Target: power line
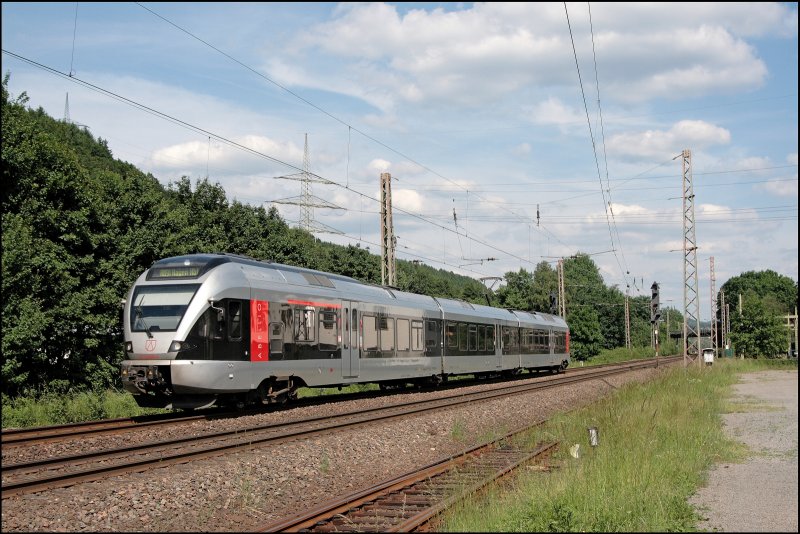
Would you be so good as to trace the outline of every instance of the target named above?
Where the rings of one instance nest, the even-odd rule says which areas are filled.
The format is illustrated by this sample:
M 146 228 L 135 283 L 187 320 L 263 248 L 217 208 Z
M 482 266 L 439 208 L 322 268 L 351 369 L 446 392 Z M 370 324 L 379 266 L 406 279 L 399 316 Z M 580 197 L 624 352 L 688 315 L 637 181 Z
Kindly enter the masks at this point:
M 596 146 L 590 120 L 587 103 L 578 61 L 577 54 L 567 8 L 566 2 L 564 2 L 564 6 L 572 45 L 579 82 L 591 140 L 598 178 L 600 182 L 601 195 L 602 195 L 612 249 L 615 249 L 614 243 L 614 239 L 611 228 L 611 223 L 609 219 L 609 206 L 606 201 L 605 194 L 603 189 L 602 178 L 600 172 Z M 614 254 L 624 279 L 627 285 L 627 277 L 626 272 L 623 268 L 615 251 Z
M 734 169 L 694 173 L 695 176 L 707 176 L 723 174 L 753 172 L 791 168 L 797 168 L 799 164 L 787 164 L 789 165 L 772 166 L 742 169 Z M 608 182 L 621 182 L 621 185 L 628 182 L 636 180 L 659 180 L 667 178 L 674 178 L 675 174 L 650 176 L 646 177 L 642 175 L 664 164 L 662 163 L 648 170 L 628 178 L 623 178 L 609 179 Z M 556 178 L 546 181 L 539 181 L 521 180 L 514 182 L 500 183 L 502 182 L 493 182 L 491 186 L 496 187 L 530 185 L 552 185 Z M 442 189 L 438 190 L 432 188 L 441 187 L 440 185 L 420 185 L 415 187 L 405 186 L 405 189 L 436 191 L 443 191 L 441 192 L 453 191 L 453 189 Z M 575 184 L 594 183 L 594 180 L 569 180 L 557 179 L 557 184 Z M 353 185 L 373 185 L 372 182 L 352 182 Z M 481 189 L 469 189 L 472 191 L 483 192 Z M 670 161 L 664 163 L 671 163 Z
M 209 131 L 150 107 L 137 102 L 73 76 L 69 76 L 62 72 L 9 51 L 2 48 L 2 52 L 50 73 L 59 76 L 140 110 L 195 132 L 212 137 L 235 148 L 251 154 L 302 172 L 304 171 L 299 167 L 236 142 L 216 133 Z M 376 199 L 339 183 L 308 171 L 309 176 L 317 179 L 325 184 L 337 186 L 352 192 L 362 197 L 375 201 Z M 468 239 L 489 248 L 520 261 L 533 264 L 524 258 L 499 248 L 474 237 L 463 235 Z M 399 208 L 395 208 L 396 210 L 452 233 L 458 233 L 453 230 L 428 219 L 421 215 Z
M 355 127 L 269 77 L 257 71 L 246 64 L 189 31 L 149 8 L 137 2 L 136 4 L 160 19 L 189 36 L 205 45 L 263 79 L 281 89 L 344 126 L 348 126 L 348 132 L 353 131 L 394 153 L 406 160 L 433 174 L 463 190 L 468 191 L 465 187 L 412 158 L 406 154 L 390 146 Z M 504 207 L 500 207 L 527 223 L 531 223 L 532 219 L 523 215 L 518 214 Z M 547 229 L 539 226 L 565 247 L 570 248 Z M 479 196 L 481 201 L 493 204 L 495 202 Z
M 611 214 L 612 221 L 622 257 L 626 273 L 629 273 L 629 270 L 622 247 L 621 240 L 615 218 L 613 207 L 613 201 L 611 195 L 611 191 L 608 168 L 607 152 L 606 148 L 604 130 L 603 119 L 599 86 L 599 76 L 597 66 L 591 9 L 590 3 L 587 2 L 592 46 L 593 60 L 596 80 L 597 102 L 601 133 L 601 138 L 603 146 L 603 154 L 609 206 L 609 210 Z

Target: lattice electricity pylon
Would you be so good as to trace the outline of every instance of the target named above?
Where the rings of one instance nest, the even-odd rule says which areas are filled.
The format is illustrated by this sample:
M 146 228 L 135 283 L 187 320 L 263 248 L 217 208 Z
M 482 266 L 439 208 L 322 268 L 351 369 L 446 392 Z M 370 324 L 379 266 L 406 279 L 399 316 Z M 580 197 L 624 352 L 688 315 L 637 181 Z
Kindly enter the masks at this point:
M 344 233 L 314 220 L 313 208 L 344 209 L 311 194 L 311 183 L 319 183 L 332 184 L 335 183 L 310 172 L 310 159 L 307 134 L 305 134 L 305 139 L 303 165 L 303 172 L 275 177 L 277 179 L 284 179 L 301 181 L 301 196 L 293 197 L 271 201 L 277 204 L 291 204 L 300 206 L 300 228 L 312 233 L 325 233 L 342 234 Z
M 630 330 L 630 317 L 629 300 L 629 296 L 626 291 L 625 300 L 625 337 L 626 349 L 631 349 Z
M 697 267 L 694 199 L 691 163 L 691 152 L 688 148 L 682 151 L 683 171 L 683 232 L 684 236 L 683 243 L 684 262 L 683 269 L 684 287 L 683 296 L 684 312 L 683 335 L 683 344 L 684 366 L 695 362 L 700 363 L 699 352 L 699 319 L 698 276 Z
M 558 300 L 559 314 L 562 318 L 566 319 L 566 305 L 564 284 L 565 282 L 563 259 L 559 259 L 558 264 L 558 284 L 559 296 Z
M 396 268 L 395 255 L 396 239 L 393 232 L 391 191 L 391 173 L 381 173 L 380 177 L 381 199 L 381 277 L 382 285 L 396 286 Z
M 718 330 L 716 325 L 717 323 L 717 306 L 715 286 L 714 256 L 710 256 L 710 295 L 711 317 L 711 333 L 710 331 L 712 346 L 715 359 L 718 357 L 717 352 L 717 340 Z
M 727 325 L 727 315 L 725 299 L 725 294 L 724 290 L 720 290 L 720 315 L 721 319 L 720 323 L 721 335 L 722 347 L 723 351 L 728 348 Z M 725 355 L 724 351 L 722 355 Z

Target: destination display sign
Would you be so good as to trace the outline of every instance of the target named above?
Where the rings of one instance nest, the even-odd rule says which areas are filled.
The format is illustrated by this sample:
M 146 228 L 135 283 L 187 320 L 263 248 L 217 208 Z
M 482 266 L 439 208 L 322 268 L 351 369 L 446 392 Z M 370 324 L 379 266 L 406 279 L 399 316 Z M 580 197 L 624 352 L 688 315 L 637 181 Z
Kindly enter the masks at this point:
M 197 278 L 200 272 L 200 266 L 166 266 L 164 267 L 153 267 L 150 272 L 148 279 L 180 279 Z

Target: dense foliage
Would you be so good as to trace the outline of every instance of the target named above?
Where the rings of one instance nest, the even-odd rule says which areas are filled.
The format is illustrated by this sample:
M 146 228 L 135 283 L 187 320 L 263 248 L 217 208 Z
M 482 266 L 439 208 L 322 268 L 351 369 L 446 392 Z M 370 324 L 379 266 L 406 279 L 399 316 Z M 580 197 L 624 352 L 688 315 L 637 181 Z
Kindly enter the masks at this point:
M 42 109 L 27 109 L 27 97 L 9 95 L 7 74 L 2 84 L 2 155 L 4 188 L 2 194 L 2 393 L 10 396 L 44 391 L 59 392 L 81 388 L 101 389 L 116 382 L 116 365 L 122 358 L 121 301 L 137 276 L 159 258 L 190 253 L 223 251 L 346 275 L 370 283 L 380 283 L 380 258 L 359 246 L 344 247 L 321 242 L 305 231 L 288 227 L 276 210 L 228 201 L 224 189 L 218 184 L 181 177 L 164 187 L 155 177 L 113 157 L 105 141 L 93 137 L 86 129 L 47 116 Z M 486 304 L 482 282 L 440 270 L 399 260 L 398 281 L 399 289 Z
M 730 279 L 719 290 L 725 294 L 726 303 L 730 309 L 731 342 L 736 353 L 748 357 L 763 357 L 772 358 L 788 354 L 790 333 L 786 326 L 785 314 L 794 313 L 797 308 L 798 287 L 796 282 L 771 270 L 757 272 L 748 271 Z
M 733 309 L 738 306 L 739 295 L 746 296 L 750 293 L 761 301 L 766 311 L 775 315 L 784 315 L 788 313 L 794 313 L 798 300 L 798 287 L 797 282 L 788 277 L 779 274 L 771 270 L 763 271 L 748 271 L 729 279 L 719 290 L 725 294 L 726 303 Z

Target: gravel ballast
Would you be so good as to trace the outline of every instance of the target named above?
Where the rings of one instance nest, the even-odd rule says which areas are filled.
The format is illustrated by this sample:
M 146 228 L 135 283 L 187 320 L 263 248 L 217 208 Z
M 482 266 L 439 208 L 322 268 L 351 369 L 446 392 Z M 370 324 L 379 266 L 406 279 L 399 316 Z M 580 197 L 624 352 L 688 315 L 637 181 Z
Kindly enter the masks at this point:
M 664 368 L 635 371 L 611 377 L 503 398 L 363 427 L 344 430 L 329 436 L 320 436 L 160 469 L 3 500 L 2 525 L 3 532 L 26 531 L 249 531 L 280 518 L 428 464 L 519 427 L 595 401 L 627 382 L 650 380 Z M 448 394 L 453 391 L 418 393 L 313 406 L 228 420 L 191 423 L 173 431 L 185 435 L 206 433 L 227 428 L 325 415 Z M 144 431 L 125 437 L 91 437 L 91 447 L 121 447 L 120 440 L 140 442 L 166 438 L 163 431 Z M 55 450 L 36 454 L 66 454 L 75 449 L 87 450 L 89 442 L 52 444 Z M 24 453 L 3 450 L 3 462 L 22 461 Z M 487 384 L 464 389 L 474 390 L 494 387 Z

